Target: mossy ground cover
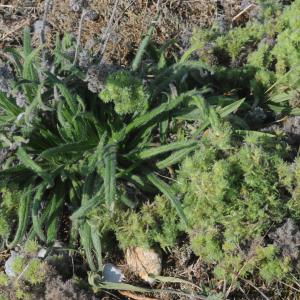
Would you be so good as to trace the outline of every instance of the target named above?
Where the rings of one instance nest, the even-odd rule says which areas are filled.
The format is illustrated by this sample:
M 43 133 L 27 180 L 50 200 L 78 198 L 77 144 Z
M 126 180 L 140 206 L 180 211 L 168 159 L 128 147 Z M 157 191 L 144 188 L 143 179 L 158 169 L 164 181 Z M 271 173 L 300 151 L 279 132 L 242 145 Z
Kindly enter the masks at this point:
M 47 29 L 46 23 L 41 27 L 41 41 L 34 41 L 34 33 L 29 26 L 25 28 L 21 47 L 7 48 L 4 53 L 6 60 L 0 67 L 0 110 L 1 182 L 0 233 L 4 264 L 10 254 L 15 256 L 12 266 L 13 277 L 0 272 L 0 285 L 3 296 L 12 299 L 51 299 L 56 296 L 67 297 L 65 291 L 70 288 L 69 299 L 103 298 L 107 290 L 125 297 L 137 297 L 142 294 L 161 299 L 185 299 L 189 297 L 204 299 L 291 299 L 299 297 L 300 234 L 299 193 L 300 160 L 298 155 L 299 139 L 299 29 L 300 1 L 275 1 L 242 3 L 243 22 L 227 25 L 217 17 L 209 27 L 196 29 L 188 47 L 182 52 L 174 50 L 175 41 L 160 44 L 153 32 L 162 30 L 160 20 L 148 25 L 143 39 L 126 67 L 101 59 L 96 52 L 87 53 L 79 38 L 68 33 L 56 36 L 55 43 L 49 46 L 43 36 Z M 126 253 L 137 248 L 157 252 L 162 261 L 162 274 L 145 274 L 152 278 L 151 286 L 126 266 Z M 105 263 L 121 264 L 126 282 L 107 282 L 103 276 Z M 156 8 L 164 14 L 165 5 Z M 58 289 L 51 293 L 52 285 L 57 285 Z M 77 4 L 72 0 L 69 5 L 74 8 Z M 159 12 L 154 19 L 161 20 Z

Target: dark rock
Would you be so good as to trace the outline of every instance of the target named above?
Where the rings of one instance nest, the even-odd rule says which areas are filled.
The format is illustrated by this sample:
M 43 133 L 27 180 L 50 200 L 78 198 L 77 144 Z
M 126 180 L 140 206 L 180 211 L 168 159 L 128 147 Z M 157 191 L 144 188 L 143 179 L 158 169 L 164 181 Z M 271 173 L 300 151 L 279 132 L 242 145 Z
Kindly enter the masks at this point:
M 293 145 L 299 145 L 300 143 L 300 116 L 296 116 L 292 117 L 289 117 L 284 121 L 283 126 L 283 130 L 288 136 L 289 143 L 290 143 Z
M 283 257 L 289 257 L 297 266 L 297 268 L 300 268 L 300 229 L 298 225 L 289 217 L 284 224 L 276 229 L 276 231 L 269 234 L 269 238 L 274 241 L 273 242 L 280 250 Z
M 95 21 L 98 20 L 99 16 L 99 15 L 95 10 L 89 9 L 91 10 L 87 10 L 85 16 L 86 19 L 91 21 Z

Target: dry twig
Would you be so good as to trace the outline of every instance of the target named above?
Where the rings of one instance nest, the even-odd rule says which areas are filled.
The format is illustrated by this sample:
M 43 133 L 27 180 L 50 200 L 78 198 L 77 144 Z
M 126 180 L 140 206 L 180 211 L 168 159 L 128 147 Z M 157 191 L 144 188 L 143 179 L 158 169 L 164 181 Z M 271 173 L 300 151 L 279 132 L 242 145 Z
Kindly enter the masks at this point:
M 107 45 L 108 42 L 110 37 L 113 30 L 113 23 L 119 1 L 120 0 L 115 0 L 114 6 L 112 12 L 104 34 L 104 41 L 102 46 L 100 50 L 100 55 L 101 59 L 100 60 L 100 64 L 101 64 L 103 60 L 103 56 L 105 52 Z
M 19 30 L 26 25 L 29 25 L 30 23 L 29 19 L 24 20 L 20 25 L 19 25 L 14 28 L 10 31 L 4 35 L 2 36 L 0 41 L 5 41 L 8 37 L 12 35 L 17 31 Z
M 250 9 L 254 7 L 256 5 L 252 3 L 253 4 L 250 4 L 239 13 L 234 17 L 232 18 L 232 22 L 233 22 L 243 15 L 245 13 Z
M 271 299 L 267 297 L 259 288 L 255 286 L 252 282 L 242 278 L 243 281 L 254 288 L 265 300 L 269 300 Z
M 9 8 L 13 8 L 16 6 L 10 5 L 0 4 L 0 7 Z
M 87 13 L 87 11 L 88 10 L 84 9 L 82 11 L 80 20 L 79 25 L 77 37 L 76 47 L 75 51 L 75 55 L 73 63 L 73 65 L 75 65 L 77 60 L 80 44 L 81 37 L 82 33 L 83 23 L 85 17 Z

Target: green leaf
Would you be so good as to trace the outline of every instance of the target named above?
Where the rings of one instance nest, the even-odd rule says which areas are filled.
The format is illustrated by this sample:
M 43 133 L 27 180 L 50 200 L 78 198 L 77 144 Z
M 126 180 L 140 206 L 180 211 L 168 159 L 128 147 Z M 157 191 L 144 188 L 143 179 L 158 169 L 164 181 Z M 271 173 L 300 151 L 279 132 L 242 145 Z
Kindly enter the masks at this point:
M 244 103 L 245 99 L 244 97 L 243 99 L 236 101 L 222 108 L 218 109 L 217 110 L 220 116 L 220 117 L 224 118 L 233 112 L 234 112 Z
M 18 225 L 16 233 L 14 239 L 11 243 L 8 244 L 8 248 L 10 249 L 16 246 L 23 237 L 25 234 L 27 226 L 29 222 L 30 208 L 32 192 L 32 187 L 30 186 L 25 192 L 23 196 L 22 196 L 20 200 L 20 204 L 18 210 Z
M 144 54 L 152 36 L 155 29 L 155 26 L 157 21 L 159 17 L 159 14 L 158 14 L 155 20 L 149 28 L 147 33 L 146 35 L 140 44 L 139 48 L 134 59 L 133 58 L 132 66 L 132 70 L 133 72 L 137 71 L 140 65 Z
M 64 186 L 61 184 L 59 184 L 55 186 L 55 190 L 53 196 L 52 196 L 50 201 L 51 205 L 49 212 L 49 214 L 47 220 L 47 242 L 49 243 L 53 242 L 57 239 L 57 235 L 59 228 L 59 218 L 62 213 L 62 209 L 64 201 L 64 195 L 65 191 L 64 190 Z M 42 216 L 41 218 L 40 217 L 42 223 Z
M 80 208 L 73 213 L 70 217 L 71 220 L 74 221 L 80 218 L 82 218 L 86 216 L 92 209 L 101 203 L 104 198 L 104 186 L 102 185 L 99 191 L 94 197 L 90 199 L 80 206 Z
M 287 102 L 287 101 L 291 100 L 292 96 L 293 98 L 293 93 L 280 93 L 282 94 L 277 94 L 271 97 L 270 96 L 270 101 L 274 102 L 275 103 Z
M 293 108 L 284 106 L 274 105 L 269 104 L 268 107 L 276 113 L 280 113 L 289 115 L 293 115 L 297 116 L 300 115 L 300 108 Z
M 27 25 L 24 29 L 23 36 L 23 48 L 24 56 L 27 57 L 30 55 L 33 50 L 31 44 L 30 29 Z
M 130 200 L 124 193 L 120 195 L 120 201 L 126 205 L 128 207 L 132 209 L 135 209 L 137 205 L 137 203 L 135 203 L 131 200 Z
M 140 287 L 125 283 L 106 282 L 100 280 L 100 276 L 95 273 L 89 273 L 89 277 L 88 279 L 89 283 L 93 288 L 94 292 L 99 292 L 106 289 L 108 290 L 112 290 L 129 291 L 141 293 L 154 293 L 173 294 L 178 296 L 182 296 L 188 298 L 203 300 L 206 300 L 207 298 L 203 296 L 195 294 L 195 293 L 192 294 L 186 293 L 182 291 L 171 289 L 156 289 Z
M 188 76 L 189 72 L 199 70 L 197 71 L 210 70 L 210 69 L 207 65 L 200 61 L 189 61 L 185 63 L 178 63 L 174 64 L 167 68 L 162 72 L 160 72 L 156 78 L 155 78 L 151 84 L 152 90 L 153 90 L 152 94 L 152 98 L 154 98 L 161 93 L 166 91 L 169 90 L 169 84 L 180 80 Z M 200 91 L 203 92 L 209 90 L 209 89 L 205 87 Z
M 97 267 L 96 269 L 93 259 L 92 250 L 92 242 L 91 229 L 90 225 L 86 222 L 84 224 L 80 226 L 79 230 L 80 238 L 81 243 L 85 251 L 86 256 L 89 266 L 92 271 L 97 271 Z
M 102 253 L 101 240 L 99 235 L 95 228 L 92 228 L 91 226 L 91 233 L 92 241 L 96 254 L 97 261 L 98 267 L 98 271 L 102 271 L 103 267 L 102 258 Z
M 41 176 L 43 176 L 44 173 L 41 167 L 31 159 L 31 158 L 22 147 L 19 147 L 18 151 L 17 149 L 17 154 L 18 158 L 24 165 L 26 167 L 30 169 L 36 173 Z
M 201 118 L 201 120 L 207 120 L 209 118 L 210 110 L 210 106 L 207 102 L 202 95 L 198 95 L 193 97 L 193 101 L 198 108 L 200 112 L 198 119 Z
M 33 66 L 32 64 L 35 58 L 36 58 L 43 47 L 42 46 L 34 50 L 27 56 L 25 58 L 23 66 L 23 79 L 31 80 L 33 81 L 38 80 L 38 79 L 33 68 Z
M 179 141 L 181 142 L 176 142 L 161 146 L 157 147 L 150 147 L 149 149 L 145 149 L 139 152 L 133 154 L 138 159 L 147 159 L 166 153 L 172 151 L 174 151 L 190 147 L 197 144 L 197 142 L 193 141 Z
M 178 283 L 192 286 L 197 289 L 202 290 L 202 288 L 193 283 L 186 280 L 180 279 L 181 278 L 170 277 L 154 275 L 151 274 L 148 276 L 155 280 L 164 283 Z
M 125 128 L 115 135 L 115 140 L 119 142 L 122 142 L 128 135 L 130 133 L 134 130 L 138 129 L 143 126 L 145 126 L 159 116 L 168 112 L 174 109 L 183 102 L 187 99 L 191 98 L 191 97 L 197 93 L 197 92 L 193 90 L 185 93 L 182 93 L 180 96 L 170 99 L 170 101 L 166 103 L 161 104 L 160 106 L 145 114 L 136 118 L 128 125 Z
M 123 175 L 121 172 L 120 177 L 130 182 L 143 191 L 152 193 L 156 192 L 156 190 L 152 185 L 145 177 L 137 175 L 138 174 L 132 174 L 132 172 L 125 172 Z
M 19 184 L 17 183 L 28 181 L 28 180 L 33 178 L 35 174 L 34 172 L 26 167 L 19 165 L 20 166 L 12 167 L 0 171 L 0 186 L 4 186 L 8 183 Z
M 156 163 L 156 167 L 161 170 L 181 162 L 181 161 L 187 157 L 187 155 L 196 149 L 197 149 L 198 145 L 197 144 L 193 144 L 188 147 L 177 151 L 173 153 L 168 157 L 167 158 Z
M 42 200 L 42 198 L 46 189 L 47 184 L 43 183 L 37 188 L 37 189 L 36 193 L 33 199 L 32 212 L 32 219 L 33 227 L 35 231 L 38 236 L 42 241 L 46 241 L 46 238 L 42 228 L 42 224 L 40 220 L 38 215 L 40 207 L 40 204 Z
M 41 93 L 43 86 L 44 85 L 40 85 L 37 90 L 36 95 L 33 100 L 27 108 L 26 107 L 25 114 L 25 122 L 28 124 L 30 124 L 30 119 L 31 115 L 38 106 L 41 100 Z
M 193 133 L 193 137 L 195 138 L 196 137 L 200 134 L 210 125 L 215 129 L 218 129 L 220 125 L 220 118 L 224 118 L 226 117 L 240 107 L 245 100 L 246 99 L 242 99 L 237 101 L 222 108 L 218 108 L 217 110 L 210 106 L 209 107 L 209 116 L 208 120 L 203 120 L 203 122 L 199 128 Z
M 15 117 L 17 117 L 22 111 L 18 106 L 13 103 L 12 102 L 9 98 L 7 98 L 5 94 L 1 92 L 0 93 L 0 105 L 1 109 L 5 110 L 6 113 Z
M 109 144 L 105 146 L 104 151 L 104 159 L 105 171 L 104 178 L 105 198 L 107 207 L 112 211 L 113 211 L 115 202 L 116 190 L 116 170 L 117 158 L 116 154 L 117 150 L 117 145 L 115 144 Z
M 13 59 L 12 61 L 13 63 L 16 67 L 16 71 L 17 75 L 21 77 L 23 68 L 21 61 L 22 61 L 22 57 L 20 53 L 16 49 L 12 48 L 7 48 L 3 50 L 11 54 Z
M 270 138 L 275 138 L 276 136 L 275 134 L 271 134 L 271 133 L 257 131 L 249 130 L 234 130 L 234 133 L 244 136 L 251 134 L 251 136 L 257 137 L 260 138 L 260 137 L 263 138 L 265 137 Z
M 69 107 L 71 112 L 76 115 L 77 109 L 75 104 L 76 102 L 73 96 L 69 90 L 67 89 L 63 83 L 57 83 L 56 85 L 58 88 L 60 92 L 66 101 Z
M 48 149 L 44 151 L 40 154 L 40 156 L 48 160 L 62 156 L 62 154 L 73 152 L 84 152 L 91 149 L 95 148 L 96 144 L 92 144 L 87 141 L 83 142 L 73 143 L 70 143 L 51 148 Z
M 210 107 L 209 112 L 209 121 L 211 125 L 214 130 L 219 130 L 220 128 L 221 123 L 220 121 L 220 117 L 219 115 L 214 108 Z
M 153 173 L 151 173 L 147 175 L 148 180 L 162 193 L 170 200 L 172 204 L 175 208 L 176 209 L 178 214 L 187 227 L 188 223 L 188 222 L 186 217 L 184 213 L 180 202 L 176 196 L 174 190 L 170 186 L 160 179 Z
M 197 104 L 198 108 L 186 108 L 181 110 L 176 113 L 175 118 L 179 120 L 184 120 L 191 121 L 200 120 L 204 122 L 207 122 L 209 117 L 209 107 L 207 103 L 208 102 L 204 102 L 207 104 L 202 103 L 203 107 L 202 108 L 198 107 L 201 105 L 198 98 Z M 232 103 L 224 107 L 217 107 L 216 109 L 222 119 L 223 118 L 234 112 L 244 103 L 245 99 L 240 99 L 242 100 L 235 101 Z

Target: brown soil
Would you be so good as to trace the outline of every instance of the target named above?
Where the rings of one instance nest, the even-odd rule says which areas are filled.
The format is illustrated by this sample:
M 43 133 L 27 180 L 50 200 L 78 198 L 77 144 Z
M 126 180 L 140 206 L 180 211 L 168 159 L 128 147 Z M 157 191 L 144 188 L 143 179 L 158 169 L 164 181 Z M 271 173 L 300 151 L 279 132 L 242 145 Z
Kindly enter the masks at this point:
M 162 0 L 160 4 L 161 15 L 154 38 L 158 43 L 162 43 L 172 38 L 176 38 L 181 45 L 186 46 L 194 28 L 208 26 L 221 16 L 231 25 L 232 20 L 241 10 L 241 0 L 216 1 L 212 0 Z M 111 26 L 112 32 L 107 46 L 105 59 L 121 64 L 128 64 L 142 37 L 146 32 L 149 25 L 155 18 L 157 11 L 157 0 L 120 0 L 114 18 L 116 25 Z M 34 22 L 42 18 L 44 7 L 44 0 L 0 0 L 0 49 L 13 43 L 20 43 L 23 26 L 29 25 L 33 26 Z M 110 0 L 86 0 L 88 8 L 94 11 L 93 20 L 87 19 L 83 22 L 82 44 L 95 52 L 99 51 L 99 46 L 112 12 L 114 1 Z M 56 33 L 71 32 L 77 34 L 81 11 L 75 12 L 70 7 L 70 0 L 52 0 L 52 7 L 47 19 L 50 26 L 47 37 L 49 43 L 53 42 Z M 83 2 L 78 0 L 72 2 Z

